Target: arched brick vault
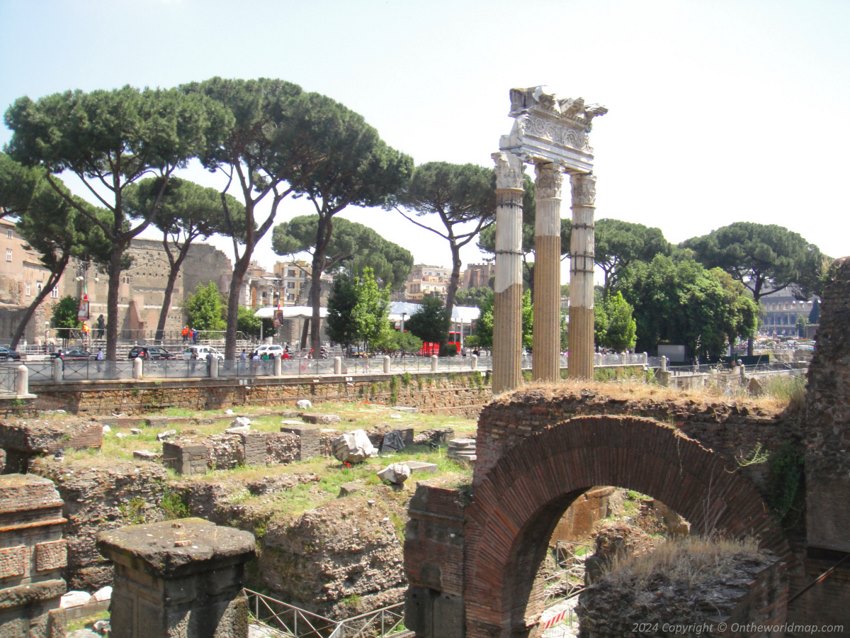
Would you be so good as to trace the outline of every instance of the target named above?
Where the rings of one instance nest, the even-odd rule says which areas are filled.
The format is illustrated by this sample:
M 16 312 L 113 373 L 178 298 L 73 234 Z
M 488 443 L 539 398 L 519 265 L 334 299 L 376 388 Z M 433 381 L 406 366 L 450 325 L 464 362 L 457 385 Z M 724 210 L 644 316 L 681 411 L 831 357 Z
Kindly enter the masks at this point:
M 464 594 L 467 638 L 526 635 L 542 609 L 534 579 L 547 548 L 547 541 L 561 515 L 574 499 L 594 485 L 612 485 L 635 490 L 658 499 L 688 519 L 696 532 L 716 531 L 731 537 L 756 536 L 761 546 L 788 558 L 791 554 L 787 541 L 755 488 L 724 458 L 669 426 L 652 419 L 616 416 L 591 416 L 574 418 L 531 434 L 504 454 L 483 476 L 476 476 L 473 498 L 465 513 Z

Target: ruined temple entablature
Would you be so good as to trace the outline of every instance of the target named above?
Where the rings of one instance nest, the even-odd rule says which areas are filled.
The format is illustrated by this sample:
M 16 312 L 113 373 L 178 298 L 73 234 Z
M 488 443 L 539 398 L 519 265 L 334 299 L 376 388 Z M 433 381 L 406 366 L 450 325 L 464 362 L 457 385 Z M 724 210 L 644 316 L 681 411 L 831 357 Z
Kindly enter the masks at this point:
M 593 164 L 593 150 L 589 145 L 588 138 L 593 118 L 607 113 L 607 108 L 596 104 L 586 105 L 583 98 L 560 98 L 553 93 L 547 92 L 545 87 L 539 86 L 522 89 L 511 89 L 510 94 L 511 108 L 509 115 L 516 119 L 509 135 L 500 137 L 500 150 L 509 152 L 519 157 L 524 161 L 535 164 L 552 162 L 568 173 L 591 173 Z

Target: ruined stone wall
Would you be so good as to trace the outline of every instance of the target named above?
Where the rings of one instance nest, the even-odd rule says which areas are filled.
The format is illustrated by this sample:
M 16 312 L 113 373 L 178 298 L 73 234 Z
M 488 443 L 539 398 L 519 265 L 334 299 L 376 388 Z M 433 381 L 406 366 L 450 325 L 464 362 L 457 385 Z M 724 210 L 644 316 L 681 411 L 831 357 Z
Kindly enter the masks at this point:
M 209 436 L 202 439 L 189 437 L 163 443 L 163 464 L 181 475 L 202 474 L 209 470 L 222 469 L 232 469 L 242 465 L 257 464 L 281 464 L 290 463 L 298 459 L 300 452 L 300 444 L 298 435 L 282 432 L 251 432 L 247 433 L 226 433 Z
M 727 458 L 728 465 L 746 475 L 764 495 L 768 490 L 768 465 L 763 461 L 764 455 L 778 450 L 799 437 L 799 421 L 795 415 L 761 409 L 742 401 L 733 400 L 699 401 L 684 399 L 677 392 L 658 390 L 657 397 L 628 399 L 608 395 L 596 390 L 567 385 L 559 385 L 531 389 L 498 398 L 483 409 L 478 423 L 477 477 L 484 475 L 506 451 L 530 434 L 575 416 L 598 415 L 625 415 L 651 418 L 663 423 L 673 424 L 685 434 Z M 759 449 L 762 456 L 762 462 L 747 464 Z
M 121 413 L 132 414 L 155 411 L 170 407 L 206 410 L 242 405 L 277 405 L 304 399 L 315 401 L 363 401 L 417 407 L 423 412 L 470 416 L 477 416 L 482 406 L 492 399 L 490 388 L 479 372 L 422 374 L 409 376 L 373 375 L 346 382 L 344 378 L 321 377 L 320 383 L 314 383 L 312 378 L 294 379 L 255 378 L 250 385 L 240 384 L 238 379 L 191 379 L 176 381 L 158 381 L 45 384 L 30 384 L 31 391 L 37 395 L 35 407 L 39 409 L 64 409 L 74 413 L 107 414 Z
M 455 636 L 464 623 L 463 593 L 464 585 L 464 509 L 467 499 L 461 490 L 445 488 L 419 483 L 409 505 L 404 550 L 405 571 L 408 581 L 405 610 L 406 626 L 420 636 Z
M 96 536 L 98 532 L 127 525 L 161 520 L 163 516 L 156 504 L 161 503 L 166 492 L 167 473 L 164 467 L 153 463 L 136 463 L 112 459 L 107 462 L 92 458 L 86 459 L 58 461 L 51 458 L 39 458 L 32 463 L 31 472 L 52 480 L 64 502 L 63 512 L 67 522 L 63 528 L 68 544 L 68 560 L 66 579 L 72 589 L 95 590 L 112 582 L 112 566 L 99 553 L 96 546 Z
M 809 371 L 805 421 L 806 447 L 805 453 L 808 530 L 808 545 L 843 552 L 850 552 L 850 509 L 847 505 L 850 500 L 850 404 L 850 330 L 847 325 L 850 314 L 850 257 L 836 261 L 831 272 L 830 282 L 824 291 L 820 325 L 817 335 L 817 346 Z
M 66 544 L 62 537 L 62 502 L 52 483 L 40 477 L 18 474 L 0 476 L 0 635 L 4 638 L 59 638 L 64 635 L 64 613 L 59 607 L 60 598 L 67 590 L 61 573 L 66 563 Z
M 99 449 L 102 445 L 103 427 L 100 423 L 73 417 L 59 421 L 52 420 L 8 418 L 0 421 L 0 447 L 6 452 L 6 472 L 15 472 L 26 473 L 32 459 L 39 456 L 75 449 Z
M 652 598 L 645 596 L 646 584 L 635 585 L 638 580 L 619 570 L 594 583 L 581 594 L 577 609 L 583 636 L 590 638 L 633 635 L 652 635 L 769 636 L 773 632 L 747 631 L 747 626 L 780 626 L 786 621 L 788 586 L 784 563 L 772 555 L 754 557 L 717 559 L 715 563 L 702 566 L 690 582 L 666 578 L 664 574 L 653 574 Z M 711 599 L 711 604 L 700 604 Z M 725 630 L 719 630 L 721 623 Z

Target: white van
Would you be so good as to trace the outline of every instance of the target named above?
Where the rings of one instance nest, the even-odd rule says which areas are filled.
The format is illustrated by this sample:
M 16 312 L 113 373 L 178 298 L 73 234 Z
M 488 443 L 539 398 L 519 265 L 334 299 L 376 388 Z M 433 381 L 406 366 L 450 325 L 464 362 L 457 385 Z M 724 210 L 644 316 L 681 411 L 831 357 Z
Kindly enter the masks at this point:
M 208 355 L 212 355 L 212 357 L 220 360 L 224 360 L 224 354 L 211 346 L 205 345 L 193 345 L 186 347 L 183 351 L 183 358 L 187 360 L 197 359 L 202 360 L 207 360 Z
M 252 353 L 252 358 L 254 354 L 261 358 L 263 354 L 267 354 L 269 358 L 277 358 L 282 356 L 284 351 L 283 345 L 275 344 L 264 344 L 257 347 Z

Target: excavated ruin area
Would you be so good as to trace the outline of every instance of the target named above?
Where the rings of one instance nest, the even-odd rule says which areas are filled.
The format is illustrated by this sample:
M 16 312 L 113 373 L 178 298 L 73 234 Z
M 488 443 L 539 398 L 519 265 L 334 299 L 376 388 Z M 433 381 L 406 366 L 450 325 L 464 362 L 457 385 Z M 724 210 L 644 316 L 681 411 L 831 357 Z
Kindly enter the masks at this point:
M 129 421 L 116 417 L 85 418 L 43 414 L 34 420 L 36 435 L 27 435 L 27 416 L 0 422 L 0 442 L 6 429 L 16 448 L 33 448 L 28 470 L 53 480 L 66 504 L 65 538 L 69 541 L 68 581 L 71 588 L 92 591 L 111 582 L 111 566 L 97 553 L 94 540 L 98 532 L 126 525 L 192 515 L 253 532 L 257 537 L 258 558 L 250 564 L 247 585 L 321 614 L 341 618 L 402 600 L 406 584 L 403 569 L 403 544 L 408 502 L 417 480 L 434 480 L 456 485 L 471 482 L 471 467 L 445 460 L 447 428 L 457 437 L 475 437 L 475 420 L 441 417 L 370 404 L 317 404 L 312 412 L 340 416 L 339 421 L 321 424 L 321 455 L 308 460 L 207 470 L 199 474 L 179 475 L 163 466 L 159 434 L 174 429 L 168 441 L 215 439 L 216 458 L 238 458 L 221 443 L 233 416 L 222 413 Z M 795 426 L 784 405 L 764 400 L 754 402 L 686 394 L 652 386 L 566 383 L 553 387 L 531 385 L 523 391 L 538 396 L 541 409 L 551 409 L 553 424 L 572 414 L 635 414 L 656 418 L 710 438 L 727 426 L 741 432 L 729 453 L 746 458 L 754 446 L 746 430 L 758 429 L 762 441 L 784 438 Z M 367 429 L 374 443 L 391 430 L 412 428 L 418 443 L 397 454 L 347 467 L 330 456 L 330 440 L 340 432 L 357 428 Z M 437 463 L 435 475 L 414 475 L 401 490 L 381 483 L 375 473 L 394 460 L 411 458 Z M 100 444 L 81 450 L 66 449 L 48 424 L 54 420 L 69 432 L 103 432 Z M 299 417 L 294 405 L 288 405 L 256 419 L 255 431 L 279 432 L 281 423 Z M 764 469 L 754 465 L 743 469 L 764 482 Z M 280 459 L 293 457 L 289 443 Z M 134 458 L 133 451 L 146 451 L 147 458 Z M 509 394 L 498 401 L 511 401 Z

